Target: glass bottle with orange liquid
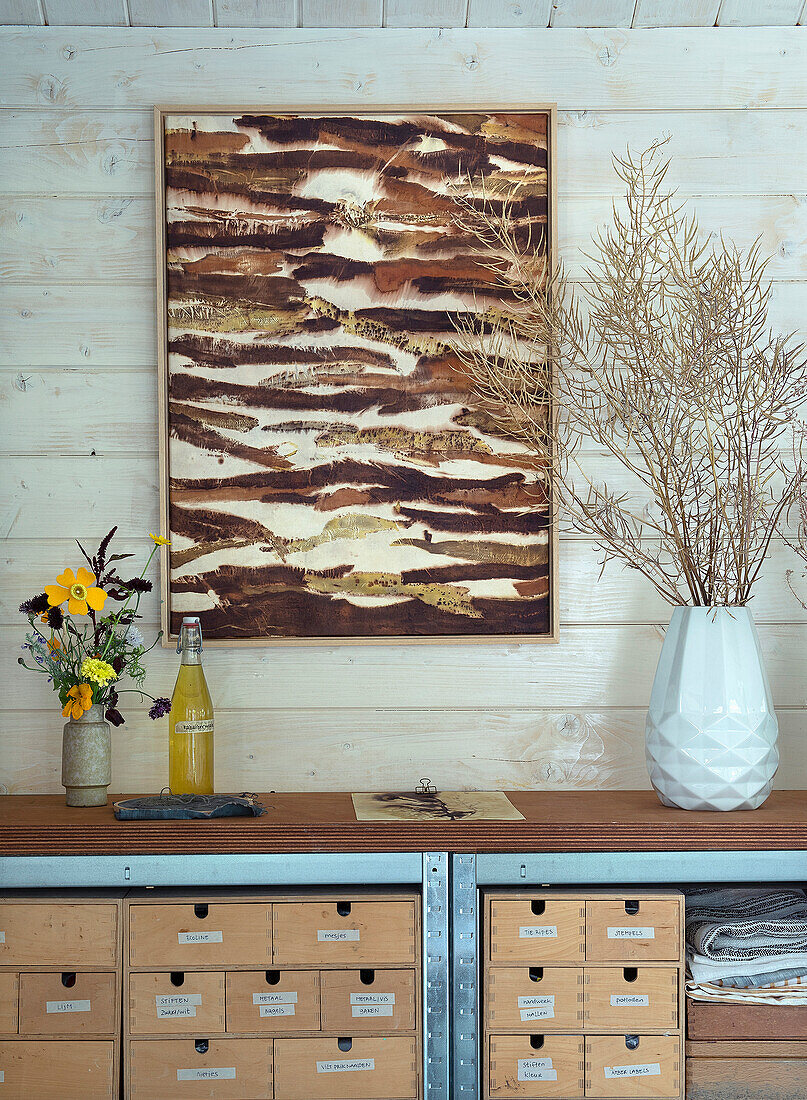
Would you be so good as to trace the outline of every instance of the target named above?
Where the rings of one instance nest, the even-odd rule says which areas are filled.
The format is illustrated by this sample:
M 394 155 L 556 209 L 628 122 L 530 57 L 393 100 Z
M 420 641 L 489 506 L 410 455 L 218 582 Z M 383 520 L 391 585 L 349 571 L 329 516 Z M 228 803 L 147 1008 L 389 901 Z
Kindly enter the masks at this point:
M 201 663 L 202 643 L 201 623 L 198 617 L 184 617 L 182 623 L 177 650 L 181 655 L 181 662 L 171 702 L 169 737 L 169 785 L 172 794 L 212 794 L 214 790 L 214 710 Z

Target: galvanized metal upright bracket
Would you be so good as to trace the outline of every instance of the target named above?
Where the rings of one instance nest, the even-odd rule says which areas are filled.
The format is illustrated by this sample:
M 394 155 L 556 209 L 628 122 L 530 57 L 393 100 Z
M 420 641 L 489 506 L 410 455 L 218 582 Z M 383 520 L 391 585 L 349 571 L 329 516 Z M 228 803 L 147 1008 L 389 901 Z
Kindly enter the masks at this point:
M 423 947 L 423 1004 L 424 1038 L 423 1049 L 424 1093 L 426 1100 L 450 1100 L 449 1082 L 450 1062 L 449 1037 L 449 860 L 446 852 L 432 853 L 425 852 L 422 856 L 423 919 L 422 923 Z
M 451 859 L 451 1074 L 453 1100 L 475 1100 L 480 1094 L 479 959 L 479 917 L 475 855 L 454 855 Z

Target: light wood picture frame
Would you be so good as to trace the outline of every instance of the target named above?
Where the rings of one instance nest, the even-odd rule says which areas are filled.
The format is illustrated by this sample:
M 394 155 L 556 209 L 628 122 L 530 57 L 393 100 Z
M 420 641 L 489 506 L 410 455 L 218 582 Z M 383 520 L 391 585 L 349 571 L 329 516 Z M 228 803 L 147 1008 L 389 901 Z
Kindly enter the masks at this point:
M 556 106 L 351 109 L 155 107 L 161 532 L 173 542 L 161 552 L 163 645 L 173 645 L 183 614 L 199 614 L 207 645 L 552 642 L 558 641 L 558 538 L 556 505 L 550 479 L 523 445 L 501 437 L 473 403 L 460 361 L 450 348 L 457 318 L 496 307 L 496 289 L 457 217 L 456 195 L 504 195 L 517 205 L 552 269 L 556 264 Z

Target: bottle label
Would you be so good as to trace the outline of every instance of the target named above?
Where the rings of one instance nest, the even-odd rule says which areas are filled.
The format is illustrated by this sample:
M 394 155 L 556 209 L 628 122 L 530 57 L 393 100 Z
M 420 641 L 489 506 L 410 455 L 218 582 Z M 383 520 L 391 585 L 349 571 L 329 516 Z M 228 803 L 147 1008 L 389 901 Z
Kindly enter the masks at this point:
M 175 732 L 191 734 L 214 733 L 214 723 L 213 719 L 204 719 L 202 720 L 179 722 L 175 723 Z

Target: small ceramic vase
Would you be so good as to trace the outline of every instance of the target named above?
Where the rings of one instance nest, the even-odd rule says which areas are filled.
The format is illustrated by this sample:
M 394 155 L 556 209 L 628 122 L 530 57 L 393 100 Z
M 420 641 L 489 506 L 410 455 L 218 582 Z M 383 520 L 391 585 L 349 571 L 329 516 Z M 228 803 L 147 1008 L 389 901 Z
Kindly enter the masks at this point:
M 104 709 L 101 704 L 95 704 L 78 719 L 69 719 L 64 726 L 62 754 L 62 783 L 66 790 L 66 805 L 79 807 L 102 806 L 107 804 L 107 789 L 111 781 L 111 748 L 110 725 L 103 717 Z
M 734 810 L 758 808 L 768 797 L 779 762 L 777 742 L 778 727 L 753 618 L 747 607 L 688 607 L 675 608 L 664 641 L 652 689 L 646 725 L 646 756 L 651 782 L 663 804 L 687 810 Z

